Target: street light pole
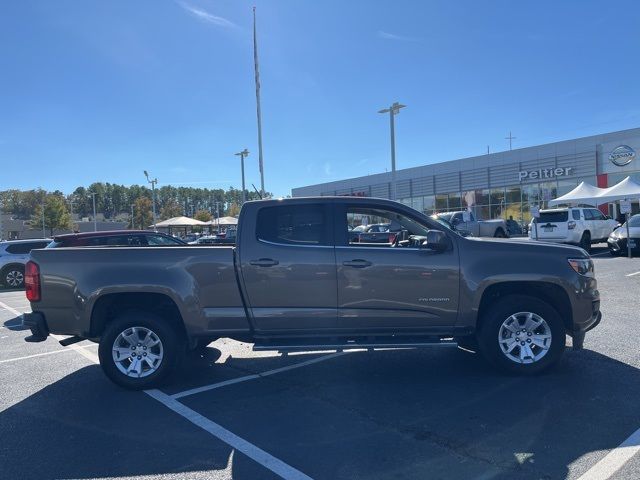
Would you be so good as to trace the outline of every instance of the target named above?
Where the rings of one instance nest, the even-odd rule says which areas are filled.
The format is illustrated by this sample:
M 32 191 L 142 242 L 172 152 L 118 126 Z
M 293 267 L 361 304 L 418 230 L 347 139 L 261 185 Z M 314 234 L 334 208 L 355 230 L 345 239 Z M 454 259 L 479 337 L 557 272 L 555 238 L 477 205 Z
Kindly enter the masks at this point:
M 156 211 L 155 190 L 155 186 L 158 182 L 157 178 L 151 180 L 150 181 L 148 172 L 145 169 L 144 173 L 148 182 L 152 185 L 152 207 L 153 215 L 154 231 L 157 231 L 156 223 Z
M 134 204 L 131 204 L 131 228 L 134 229 L 135 229 L 134 209 Z
M 394 117 L 398 114 L 400 109 L 406 107 L 405 105 L 402 105 L 395 101 L 389 108 L 382 109 L 378 113 L 384 114 L 389 113 L 390 123 L 391 151 L 392 182 L 391 183 L 391 200 L 396 200 L 396 169 L 395 146 L 395 126 Z
M 93 205 L 93 212 L 94 228 L 94 232 L 98 231 L 97 230 L 97 221 L 96 206 L 96 202 L 95 198 L 96 194 L 95 192 L 89 192 L 92 197 Z
M 45 223 L 45 206 L 46 196 L 46 192 L 43 191 L 42 210 L 42 229 L 43 239 L 46 238 Z
M 244 165 L 244 159 L 249 155 L 249 151 L 246 148 L 242 151 L 234 154 L 237 156 L 240 156 L 241 160 L 241 168 L 242 188 L 242 203 L 243 205 L 246 201 L 245 176 Z

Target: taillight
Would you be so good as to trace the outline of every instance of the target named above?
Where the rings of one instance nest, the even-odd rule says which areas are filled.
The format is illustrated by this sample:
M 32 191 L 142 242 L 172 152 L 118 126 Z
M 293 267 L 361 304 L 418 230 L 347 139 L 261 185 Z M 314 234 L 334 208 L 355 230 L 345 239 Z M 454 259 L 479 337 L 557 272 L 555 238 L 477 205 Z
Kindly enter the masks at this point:
M 575 229 L 576 226 L 576 222 L 574 221 L 569 221 L 568 224 L 568 229 L 571 230 Z
M 38 265 L 32 261 L 28 261 L 25 266 L 25 275 L 24 280 L 26 291 L 26 295 L 27 299 L 31 302 L 35 302 L 40 301 L 41 297 L 40 274 Z

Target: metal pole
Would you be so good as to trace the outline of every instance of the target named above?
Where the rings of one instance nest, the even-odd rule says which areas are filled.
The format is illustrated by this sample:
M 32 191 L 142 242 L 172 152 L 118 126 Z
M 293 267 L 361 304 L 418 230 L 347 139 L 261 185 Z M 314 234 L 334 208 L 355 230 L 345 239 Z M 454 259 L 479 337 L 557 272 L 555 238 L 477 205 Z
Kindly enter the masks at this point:
M 244 204 L 246 201 L 245 177 L 244 164 L 244 154 L 242 154 L 241 156 L 241 160 L 242 180 L 242 203 Z
M 42 212 L 42 229 L 43 239 L 46 238 L 45 223 L 45 205 L 46 193 L 43 193 Z
M 627 244 L 628 258 L 630 259 L 632 258 L 631 245 L 630 240 L 629 225 L 630 213 L 626 213 L 626 226 L 627 240 Z
M 97 220 L 96 207 L 96 203 L 95 198 L 96 194 L 97 193 L 93 192 L 90 194 L 92 195 L 93 203 L 93 212 L 94 228 L 94 232 L 98 231 L 97 230 Z
M 135 229 L 134 209 L 134 204 L 131 204 L 131 228 L 134 229 Z
M 155 190 L 155 185 L 157 181 L 157 179 L 155 179 L 151 181 L 152 187 L 152 207 L 153 215 L 154 231 L 157 231 L 156 222 L 157 224 L 156 217 L 156 211 Z
M 390 124 L 391 146 L 391 159 L 392 175 L 392 179 L 391 200 L 396 200 L 396 170 L 395 147 L 395 130 L 394 113 L 394 109 L 391 107 L 389 112 L 390 118 Z
M 257 114 L 258 137 L 259 167 L 261 182 L 261 193 L 263 197 L 265 193 L 264 180 L 264 166 L 263 159 L 262 136 L 261 113 L 260 90 L 259 70 L 258 59 L 257 32 L 256 34 L 256 8 L 253 6 L 253 29 L 254 51 L 255 86 L 256 88 Z

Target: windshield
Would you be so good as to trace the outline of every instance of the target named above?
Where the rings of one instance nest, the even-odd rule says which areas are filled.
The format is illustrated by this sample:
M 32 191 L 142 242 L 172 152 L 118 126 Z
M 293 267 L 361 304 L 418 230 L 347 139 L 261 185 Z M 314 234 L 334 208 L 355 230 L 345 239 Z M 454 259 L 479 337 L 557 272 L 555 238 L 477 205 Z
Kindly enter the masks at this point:
M 629 227 L 640 227 L 640 215 L 635 215 L 631 217 L 628 223 L 629 223 Z

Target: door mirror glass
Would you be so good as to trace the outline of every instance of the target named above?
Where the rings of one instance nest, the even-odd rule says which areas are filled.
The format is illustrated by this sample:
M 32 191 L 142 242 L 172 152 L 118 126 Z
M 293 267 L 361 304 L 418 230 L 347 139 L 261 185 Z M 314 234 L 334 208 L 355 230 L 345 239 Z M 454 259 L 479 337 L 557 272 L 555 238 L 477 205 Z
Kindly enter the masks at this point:
M 430 250 L 440 252 L 447 250 L 449 246 L 449 241 L 445 233 L 439 230 L 429 230 L 426 236 L 426 240 L 421 244 L 421 248 Z

